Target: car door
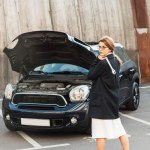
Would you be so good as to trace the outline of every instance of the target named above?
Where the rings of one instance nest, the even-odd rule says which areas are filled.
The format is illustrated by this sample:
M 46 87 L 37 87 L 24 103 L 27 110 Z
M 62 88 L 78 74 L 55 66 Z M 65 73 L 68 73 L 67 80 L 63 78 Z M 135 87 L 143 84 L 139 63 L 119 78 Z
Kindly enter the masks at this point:
M 131 62 L 126 62 L 122 64 L 120 68 L 120 72 L 119 76 L 120 80 L 120 92 L 121 96 L 120 103 L 122 103 L 127 99 L 128 99 L 130 94 L 130 90 L 131 80 L 129 72 L 128 63 L 129 63 Z
M 115 55 L 116 55 L 121 59 L 122 63 L 120 66 L 119 79 L 120 77 L 120 96 L 121 96 L 120 100 L 120 104 L 124 102 L 125 100 L 129 98 L 130 88 L 131 83 L 130 72 L 129 74 L 130 70 L 130 67 L 129 67 L 131 63 L 131 61 L 128 56 L 126 52 L 126 51 L 123 46 L 119 46 L 115 47 L 114 51 Z

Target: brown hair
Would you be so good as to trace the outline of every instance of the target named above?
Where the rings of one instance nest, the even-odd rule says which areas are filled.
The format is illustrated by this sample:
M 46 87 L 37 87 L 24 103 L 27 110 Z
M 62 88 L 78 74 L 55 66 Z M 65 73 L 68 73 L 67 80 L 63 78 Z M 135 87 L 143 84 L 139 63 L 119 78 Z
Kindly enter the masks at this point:
M 102 42 L 113 52 L 115 45 L 114 46 L 114 41 L 111 37 L 107 36 L 103 36 L 99 41 L 100 42 Z M 122 65 L 122 60 L 120 59 L 118 55 L 114 54 L 114 55 L 118 61 L 120 65 L 121 63 Z
M 114 46 L 114 41 L 111 37 L 107 36 L 103 36 L 99 41 L 100 42 L 102 42 L 113 52 L 115 45 Z
M 123 62 L 119 56 L 115 54 L 114 55 L 118 61 L 120 65 L 123 63 Z

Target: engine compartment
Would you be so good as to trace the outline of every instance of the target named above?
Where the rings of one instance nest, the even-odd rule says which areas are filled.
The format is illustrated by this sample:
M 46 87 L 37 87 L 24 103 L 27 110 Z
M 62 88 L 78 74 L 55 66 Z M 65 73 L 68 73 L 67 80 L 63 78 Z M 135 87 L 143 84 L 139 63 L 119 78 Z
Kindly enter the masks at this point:
M 19 92 L 32 91 L 60 91 L 71 90 L 72 87 L 74 87 L 74 85 L 63 83 L 18 83 L 17 87 L 17 91 Z

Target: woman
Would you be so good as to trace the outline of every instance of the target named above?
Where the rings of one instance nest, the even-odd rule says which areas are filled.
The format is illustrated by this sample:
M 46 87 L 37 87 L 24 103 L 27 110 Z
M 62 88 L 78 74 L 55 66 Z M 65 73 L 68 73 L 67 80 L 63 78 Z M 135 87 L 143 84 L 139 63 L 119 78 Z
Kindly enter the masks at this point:
M 97 146 L 97 150 L 104 150 L 105 140 L 106 139 L 112 139 L 119 138 L 122 146 L 123 150 L 129 150 L 129 146 L 128 139 L 127 135 L 121 123 L 119 116 L 119 97 L 120 99 L 119 92 L 119 74 L 120 62 L 121 62 L 118 58 L 114 56 L 113 52 L 114 46 L 114 42 L 112 38 L 107 36 L 105 36 L 100 39 L 99 44 L 99 54 L 97 58 L 96 58 L 90 68 L 88 76 L 89 79 L 92 80 L 92 85 L 90 95 L 89 114 L 92 119 L 92 137 L 96 139 Z

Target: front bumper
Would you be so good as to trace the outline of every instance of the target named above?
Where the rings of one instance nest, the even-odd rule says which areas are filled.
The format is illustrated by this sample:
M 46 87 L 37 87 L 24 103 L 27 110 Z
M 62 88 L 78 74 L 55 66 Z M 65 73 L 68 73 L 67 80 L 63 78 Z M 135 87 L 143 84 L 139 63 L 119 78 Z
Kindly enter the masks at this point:
M 2 107 L 3 117 L 5 124 L 7 128 L 11 129 L 10 126 L 14 128 L 12 129 L 19 130 L 24 130 L 28 129 L 35 130 L 43 130 L 43 129 L 55 131 L 60 130 L 67 131 L 71 130 L 73 131 L 80 130 L 84 130 L 88 128 L 90 124 L 90 120 L 88 117 L 88 102 L 76 103 L 68 104 L 67 106 L 59 108 L 58 106 L 45 105 L 37 104 L 21 104 L 22 107 L 12 104 L 10 100 L 4 99 L 3 100 Z M 23 119 L 27 119 L 32 121 L 36 120 L 37 121 L 42 119 L 43 120 L 50 124 L 49 125 L 41 124 L 43 125 L 39 124 L 41 123 L 32 125 L 30 123 L 25 125 L 22 121 Z

